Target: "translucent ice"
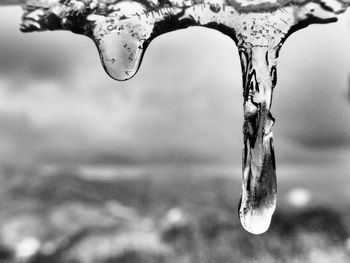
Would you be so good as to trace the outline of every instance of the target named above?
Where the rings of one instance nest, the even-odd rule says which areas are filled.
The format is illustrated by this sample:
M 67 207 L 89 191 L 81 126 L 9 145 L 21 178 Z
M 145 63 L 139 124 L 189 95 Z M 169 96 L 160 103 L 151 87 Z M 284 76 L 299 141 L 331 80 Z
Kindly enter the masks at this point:
M 243 73 L 244 119 L 243 131 L 244 135 L 242 192 L 239 210 L 239 214 L 242 225 L 248 231 L 255 234 L 263 233 L 268 229 L 276 204 L 277 190 L 274 153 L 272 137 L 272 127 L 275 121 L 270 112 L 273 89 L 276 83 L 276 64 L 280 48 L 290 34 L 313 23 L 326 23 L 336 21 L 336 16 L 345 11 L 350 4 L 350 0 L 168 0 L 162 1 L 154 0 L 27 0 L 21 28 L 23 32 L 49 30 L 67 30 L 90 37 L 96 43 L 102 63 L 107 73 L 113 78 L 119 80 L 126 80 L 134 76 L 140 65 L 144 52 L 151 41 L 158 36 L 167 32 L 192 26 L 202 26 L 218 30 L 232 38 L 238 47 Z

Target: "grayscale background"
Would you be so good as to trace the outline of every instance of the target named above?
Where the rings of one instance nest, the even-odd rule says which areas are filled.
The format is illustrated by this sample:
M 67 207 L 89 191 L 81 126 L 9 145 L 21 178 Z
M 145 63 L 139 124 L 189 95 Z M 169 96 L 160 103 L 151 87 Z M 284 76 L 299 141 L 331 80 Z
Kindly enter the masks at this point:
M 237 49 L 228 37 L 210 29 L 192 28 L 163 35 L 152 42 L 147 51 L 140 69 L 134 78 L 126 82 L 117 82 L 108 77 L 101 66 L 96 48 L 90 39 L 67 32 L 53 32 L 22 34 L 18 30 L 22 12 L 19 7 L 1 7 L 0 12 L 0 262 L 135 263 L 283 262 L 350 262 L 350 91 L 349 84 L 350 62 L 350 12 L 341 16 L 337 24 L 313 25 L 292 35 L 282 47 L 278 67 L 278 80 L 273 99 L 272 113 L 276 119 L 274 134 L 278 182 L 278 198 L 277 209 L 269 231 L 259 237 L 246 233 L 239 224 L 237 209 L 240 193 L 243 105 L 240 67 Z

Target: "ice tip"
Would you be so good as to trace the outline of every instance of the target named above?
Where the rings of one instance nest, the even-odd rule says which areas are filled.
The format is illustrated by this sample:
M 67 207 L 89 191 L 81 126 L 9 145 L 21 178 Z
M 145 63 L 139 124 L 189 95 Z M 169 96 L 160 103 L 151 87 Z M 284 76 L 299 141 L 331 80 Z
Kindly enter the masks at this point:
M 261 215 L 247 216 L 248 215 L 241 217 L 241 223 L 244 229 L 250 233 L 255 235 L 259 235 L 265 233 L 269 228 L 271 221 L 271 216 L 267 217 L 263 215 Z
M 271 223 L 272 216 L 274 212 L 276 206 L 272 206 L 272 207 L 260 209 L 255 209 L 251 208 L 247 211 L 244 213 L 240 211 L 239 215 L 241 224 L 244 229 L 250 233 L 255 235 L 259 235 L 264 233 L 268 230 Z

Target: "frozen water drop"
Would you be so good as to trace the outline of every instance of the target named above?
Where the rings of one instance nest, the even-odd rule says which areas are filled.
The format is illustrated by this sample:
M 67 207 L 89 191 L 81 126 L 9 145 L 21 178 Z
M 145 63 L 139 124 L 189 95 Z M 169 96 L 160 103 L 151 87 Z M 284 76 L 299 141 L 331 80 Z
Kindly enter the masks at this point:
M 276 204 L 277 189 L 272 130 L 274 119 L 270 111 L 273 90 L 277 82 L 276 70 L 278 54 L 283 43 L 292 33 L 313 23 L 326 23 L 336 21 L 337 15 L 345 11 L 350 4 L 350 0 L 281 0 L 277 1 L 265 0 L 172 0 L 168 1 L 140 0 L 28 0 L 22 20 L 21 30 L 26 32 L 48 30 L 67 30 L 88 36 L 96 43 L 104 68 L 111 77 L 118 80 L 126 80 L 134 76 L 140 65 L 144 52 L 151 41 L 158 36 L 167 32 L 192 26 L 202 26 L 218 30 L 233 39 L 238 47 L 241 61 L 243 80 L 244 114 L 244 123 L 243 128 L 244 138 L 242 180 L 242 191 L 239 214 L 242 225 L 248 231 L 255 234 L 263 233 L 268 229 Z
M 244 229 L 251 233 L 256 235 L 261 234 L 267 231 L 270 225 L 271 219 L 275 209 L 275 205 L 274 207 L 268 208 L 258 209 L 256 208 L 243 211 L 243 214 L 240 214 L 241 223 Z M 241 204 L 242 200 L 241 198 L 240 204 Z M 240 209 L 241 205 L 240 205 L 239 209 Z
M 120 29 L 120 27 L 117 27 L 107 34 L 102 35 L 96 39 L 96 44 L 99 51 L 102 63 L 107 73 L 113 78 L 117 80 L 126 80 L 134 76 L 138 69 L 140 65 L 144 52 L 143 41 L 136 37 L 136 33 L 131 32 L 126 29 Z

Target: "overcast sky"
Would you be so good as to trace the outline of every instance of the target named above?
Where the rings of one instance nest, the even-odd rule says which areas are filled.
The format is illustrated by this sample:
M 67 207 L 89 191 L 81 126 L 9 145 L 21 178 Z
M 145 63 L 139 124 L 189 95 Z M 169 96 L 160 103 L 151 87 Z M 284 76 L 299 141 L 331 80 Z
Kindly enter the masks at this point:
M 242 128 L 242 100 L 241 74 L 237 50 L 232 40 L 216 31 L 196 28 L 174 32 L 160 37 L 153 41 L 147 50 L 141 69 L 134 78 L 126 82 L 117 82 L 108 77 L 101 66 L 96 48 L 90 39 L 67 32 L 53 32 L 22 34 L 18 29 L 21 13 L 20 7 L 0 8 L 0 163 L 30 164 L 45 163 L 69 164 L 74 163 L 105 163 L 109 164 L 130 163 L 208 163 L 241 166 Z M 281 51 L 278 68 L 278 81 L 274 96 L 272 112 L 277 121 L 274 128 L 274 140 L 278 167 L 295 167 L 301 165 L 313 167 L 333 166 L 346 175 L 350 170 L 350 109 L 348 79 L 350 71 L 350 17 L 348 12 L 335 24 L 315 25 L 296 33 L 288 39 Z

